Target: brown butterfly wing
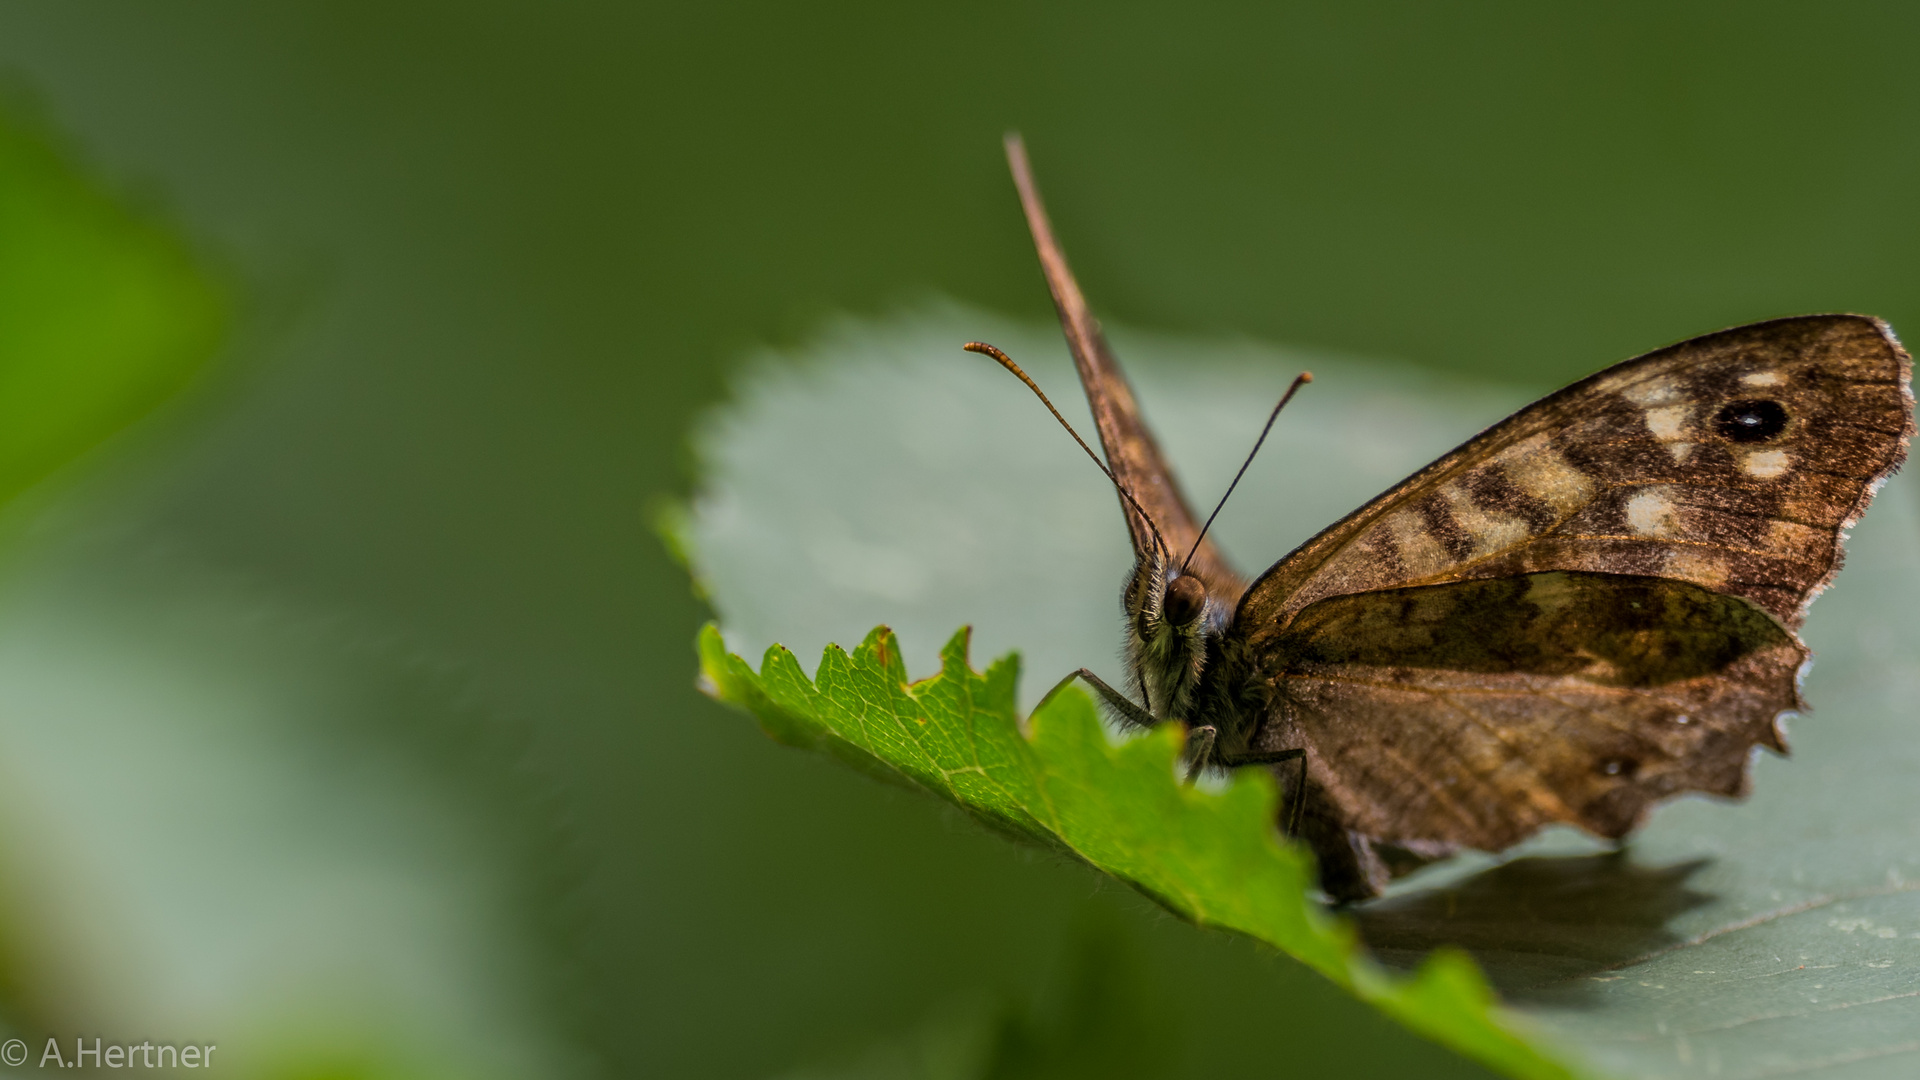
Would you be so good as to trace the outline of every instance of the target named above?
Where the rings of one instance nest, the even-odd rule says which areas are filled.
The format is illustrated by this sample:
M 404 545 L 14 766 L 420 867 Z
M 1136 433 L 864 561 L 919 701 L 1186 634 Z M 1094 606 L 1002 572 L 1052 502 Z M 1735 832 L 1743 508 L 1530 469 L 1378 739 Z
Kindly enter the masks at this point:
M 1019 136 L 1006 137 L 1006 153 L 1038 254 L 1108 462 L 1117 480 L 1128 489 L 1152 517 L 1175 562 L 1185 557 L 1201 529 L 1143 418 L 1133 394 L 1056 241 Z M 1209 539 L 1201 543 L 1189 567 L 1230 607 L 1242 594 L 1246 585 Z M 1147 558 L 1155 547 L 1152 529 L 1123 497 L 1121 502 L 1137 557 Z
M 1799 705 L 1795 684 L 1807 650 L 1777 622 L 1742 599 L 1664 578 L 1549 572 L 1506 578 L 1340 596 L 1308 606 L 1280 640 L 1289 660 L 1274 680 L 1274 707 L 1260 741 L 1307 748 L 1313 815 L 1326 820 L 1325 837 L 1351 849 L 1360 843 L 1344 832 L 1397 844 L 1504 849 L 1548 824 L 1564 821 L 1610 839 L 1626 835 L 1659 800 L 1693 789 L 1725 796 L 1743 795 L 1752 746 L 1785 749 L 1775 718 Z M 1385 883 L 1374 879 L 1361 896 Z
M 1340 594 L 1559 569 L 1669 577 L 1748 598 L 1790 627 L 1799 626 L 1806 606 L 1837 569 L 1841 533 L 1863 512 L 1875 488 L 1903 460 L 1911 431 L 1910 359 L 1881 321 L 1862 316 L 1833 315 L 1781 319 L 1706 335 L 1615 366 L 1530 406 L 1460 447 L 1312 539 L 1268 570 L 1245 596 L 1236 618 L 1256 646 L 1312 602 Z
M 1307 834 L 1321 854 L 1329 890 L 1352 898 L 1378 891 L 1386 872 L 1369 847 L 1375 839 L 1419 850 L 1466 846 L 1498 851 L 1552 821 L 1575 823 L 1603 836 L 1623 836 L 1656 800 L 1687 790 L 1739 795 L 1752 745 L 1782 746 L 1774 719 L 1798 704 L 1796 677 L 1807 652 L 1791 632 L 1838 566 L 1841 537 L 1904 455 L 1912 431 L 1909 357 L 1877 319 L 1816 315 L 1757 324 L 1695 339 L 1614 367 L 1531 406 L 1469 442 L 1321 534 L 1271 568 L 1245 595 L 1229 634 L 1229 654 L 1246 657 L 1270 703 L 1254 749 L 1306 748 L 1308 764 Z

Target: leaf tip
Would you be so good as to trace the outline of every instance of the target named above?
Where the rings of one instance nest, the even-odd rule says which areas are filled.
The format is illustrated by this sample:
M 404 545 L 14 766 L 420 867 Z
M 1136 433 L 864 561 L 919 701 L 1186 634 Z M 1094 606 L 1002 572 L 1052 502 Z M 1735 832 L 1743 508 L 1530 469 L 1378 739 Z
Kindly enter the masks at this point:
M 950 664 L 957 661 L 958 665 L 965 667 L 969 663 L 972 626 L 968 624 L 961 627 L 953 634 L 942 648 L 941 653 L 943 660 Z
M 908 680 L 898 640 L 889 626 L 882 624 L 870 631 L 853 653 L 856 662 L 870 663 L 886 674 L 891 681 L 904 686 Z
M 704 693 L 706 686 L 716 686 L 714 680 L 719 672 L 723 670 L 729 654 L 720 630 L 714 622 L 710 621 L 703 625 L 696 635 L 695 649 L 700 668 L 697 685 L 701 685 Z

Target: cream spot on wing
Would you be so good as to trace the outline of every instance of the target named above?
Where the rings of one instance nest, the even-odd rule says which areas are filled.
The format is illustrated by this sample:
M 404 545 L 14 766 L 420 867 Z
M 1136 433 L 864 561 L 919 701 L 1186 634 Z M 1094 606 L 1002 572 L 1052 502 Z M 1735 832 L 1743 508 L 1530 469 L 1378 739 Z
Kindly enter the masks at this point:
M 1744 460 L 1742 468 L 1749 475 L 1759 479 L 1771 479 L 1779 477 L 1789 469 L 1792 463 L 1790 453 L 1780 450 L 1765 450 L 1749 453 Z
M 1787 381 L 1783 373 L 1771 370 L 1748 373 L 1739 379 L 1742 384 L 1753 387 L 1768 387 L 1781 385 Z
M 1452 518 L 1474 542 L 1474 556 L 1482 556 L 1524 543 L 1532 534 L 1523 519 L 1483 509 L 1474 504 L 1466 492 L 1457 486 L 1450 484 L 1441 490 Z
M 1623 388 L 1619 393 L 1638 406 L 1649 407 L 1669 404 L 1681 398 L 1681 388 L 1671 376 L 1662 375 Z
M 1666 448 L 1676 463 L 1685 463 L 1691 455 L 1695 444 L 1688 442 L 1675 442 L 1667 444 Z
M 1671 442 L 1684 437 L 1686 423 L 1690 409 L 1685 405 L 1675 405 L 1647 409 L 1644 414 L 1648 430 L 1655 438 L 1663 442 Z
M 1547 435 L 1538 435 L 1514 447 L 1501 456 L 1500 465 L 1512 483 L 1527 495 L 1544 503 L 1561 516 L 1569 515 L 1592 499 L 1595 488 L 1593 480 L 1576 468 L 1547 443 Z
M 1404 509 L 1386 517 L 1386 531 L 1394 540 L 1394 553 L 1400 554 L 1400 563 L 1408 577 L 1419 578 L 1437 573 L 1452 563 L 1453 558 L 1427 526 L 1427 519 L 1417 511 Z
M 1832 539 L 1832 534 L 1827 531 L 1789 521 L 1775 520 L 1770 522 L 1764 546 L 1771 550 L 1792 552 L 1797 555 L 1806 555 L 1824 550 Z
M 1568 576 L 1560 572 L 1532 574 L 1528 579 L 1528 585 L 1525 602 L 1535 606 L 1544 613 L 1551 613 L 1570 606 L 1576 601 Z
M 1662 537 L 1670 535 L 1678 528 L 1679 520 L 1671 499 L 1670 489 L 1663 487 L 1649 487 L 1634 494 L 1626 503 L 1625 514 L 1629 527 L 1642 536 Z
M 1723 584 L 1728 576 L 1727 566 L 1723 558 L 1714 552 L 1688 547 L 1680 547 L 1670 551 L 1663 565 L 1663 576 L 1674 578 L 1711 587 Z
M 1395 549 L 1408 576 L 1416 578 L 1426 576 L 1443 569 L 1453 561 L 1442 544 L 1429 530 L 1423 515 L 1411 510 L 1402 510 L 1388 516 L 1384 522 L 1392 538 Z

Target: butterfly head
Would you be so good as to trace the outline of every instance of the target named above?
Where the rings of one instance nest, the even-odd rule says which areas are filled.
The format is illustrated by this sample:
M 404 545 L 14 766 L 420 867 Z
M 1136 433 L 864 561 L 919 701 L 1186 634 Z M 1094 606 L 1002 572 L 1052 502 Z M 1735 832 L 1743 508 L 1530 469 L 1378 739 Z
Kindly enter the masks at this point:
M 1211 593 L 1200 576 L 1180 571 L 1157 552 L 1138 562 L 1123 599 L 1127 615 L 1127 657 L 1149 710 L 1157 719 L 1188 718 L 1211 649 L 1222 633 L 1231 612 Z
M 1182 575 L 1174 578 L 1167 583 L 1162 604 L 1163 614 L 1166 620 L 1172 627 L 1183 628 L 1197 621 L 1204 610 L 1208 592 L 1198 578 L 1190 575 Z

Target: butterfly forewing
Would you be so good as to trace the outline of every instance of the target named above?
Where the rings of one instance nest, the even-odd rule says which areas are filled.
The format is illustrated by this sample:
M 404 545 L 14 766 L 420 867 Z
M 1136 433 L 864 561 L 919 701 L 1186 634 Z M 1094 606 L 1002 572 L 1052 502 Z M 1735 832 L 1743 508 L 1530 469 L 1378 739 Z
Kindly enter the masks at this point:
M 1241 603 L 1236 626 L 1256 644 L 1278 632 L 1304 607 L 1328 596 L 1558 569 L 1670 577 L 1749 599 L 1791 627 L 1801 623 L 1805 606 L 1837 567 L 1840 532 L 1860 515 L 1875 486 L 1903 459 L 1911 427 L 1910 360 L 1880 321 L 1858 316 L 1811 316 L 1757 324 L 1698 338 L 1622 364 L 1540 401 L 1464 445 L 1305 544 L 1262 576 Z
M 1028 163 L 1024 145 L 1017 135 L 1008 135 L 1005 149 L 1033 240 L 1110 467 L 1116 479 L 1154 518 L 1151 527 L 1123 497 L 1122 506 L 1137 557 L 1149 558 L 1155 545 L 1153 529 L 1157 528 L 1172 561 L 1182 560 L 1190 548 L 1194 549 L 1190 569 L 1229 610 L 1245 590 L 1245 582 L 1226 561 L 1210 538 L 1201 540 L 1200 525 L 1142 416 L 1134 396 L 1055 238 Z

